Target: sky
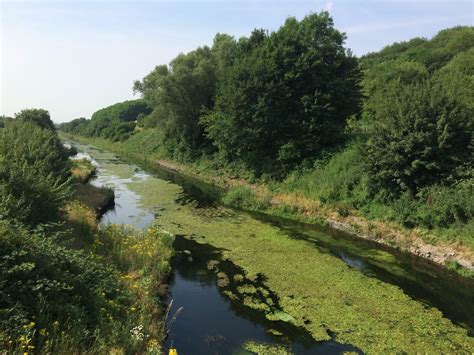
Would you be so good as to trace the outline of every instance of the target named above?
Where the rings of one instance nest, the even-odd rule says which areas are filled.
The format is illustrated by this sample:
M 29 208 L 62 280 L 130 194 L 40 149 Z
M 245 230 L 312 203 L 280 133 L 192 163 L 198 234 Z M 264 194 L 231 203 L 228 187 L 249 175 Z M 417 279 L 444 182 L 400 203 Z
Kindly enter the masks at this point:
M 69 0 L 32 0 L 28 1 L 0 0 L 0 115 L 11 115 L 25 108 L 43 108 L 48 109 L 54 122 L 66 122 L 78 117 L 89 118 L 96 110 L 120 101 L 136 98 L 132 90 L 133 82 L 144 77 L 157 65 L 168 63 L 180 53 L 191 51 L 199 46 L 210 45 L 216 33 L 226 33 L 237 37 L 248 36 L 254 28 L 277 30 L 290 15 L 300 19 L 310 12 L 329 11 L 337 28 L 347 34 L 346 46 L 359 56 L 380 49 L 389 44 L 417 37 L 430 38 L 442 29 L 459 25 L 474 25 L 474 0 L 284 0 L 154 0 L 131 1 L 127 0 L 99 0 L 91 1 Z

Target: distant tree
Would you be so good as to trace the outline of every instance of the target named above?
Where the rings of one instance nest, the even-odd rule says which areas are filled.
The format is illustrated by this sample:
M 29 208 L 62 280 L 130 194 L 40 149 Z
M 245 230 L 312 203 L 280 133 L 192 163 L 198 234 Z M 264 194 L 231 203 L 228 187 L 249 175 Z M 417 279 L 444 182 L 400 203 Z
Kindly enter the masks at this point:
M 215 69 L 211 51 L 209 47 L 203 47 L 186 54 L 181 54 L 172 61 L 169 67 L 164 65 L 159 66 L 142 80 L 134 83 L 134 91 L 142 94 L 144 98 L 156 111 L 152 114 L 160 121 L 160 126 L 165 132 L 165 138 L 173 145 L 184 154 L 190 154 L 209 144 L 203 133 L 203 129 L 199 124 L 199 118 L 203 110 L 212 108 L 216 85 Z
M 55 131 L 55 127 L 53 121 L 51 120 L 49 112 L 43 109 L 25 109 L 16 114 L 15 113 L 15 118 L 22 121 L 28 122 L 32 122 L 39 126 L 39 127 L 43 129 L 47 129 Z
M 13 118 L 5 116 L 6 115 L 2 115 L 1 117 L 0 115 L 0 128 L 3 128 L 7 122 L 12 120 Z
M 361 64 L 363 68 L 368 69 L 378 64 L 393 60 L 401 60 L 417 62 L 425 66 L 428 71 L 432 73 L 438 70 L 451 60 L 456 55 L 474 46 L 474 27 L 460 26 L 443 30 L 430 40 L 423 38 L 415 38 L 407 42 L 395 43 L 386 47 L 379 52 L 371 53 L 361 58 Z
M 128 138 L 133 132 L 139 120 L 142 120 L 150 114 L 151 109 L 144 100 L 131 100 L 117 103 L 113 105 L 100 109 L 93 114 L 91 120 L 80 118 L 58 125 L 58 129 L 70 133 L 86 136 L 101 137 L 116 141 L 122 141 Z

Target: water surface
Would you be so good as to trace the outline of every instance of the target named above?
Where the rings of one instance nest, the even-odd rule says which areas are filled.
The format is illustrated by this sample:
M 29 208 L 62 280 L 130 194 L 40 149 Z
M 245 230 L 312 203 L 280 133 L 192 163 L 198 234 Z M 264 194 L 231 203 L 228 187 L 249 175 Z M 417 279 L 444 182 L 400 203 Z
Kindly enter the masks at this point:
M 98 167 L 97 177 L 92 183 L 99 186 L 112 186 L 116 192 L 116 208 L 105 214 L 101 223 L 125 223 L 141 228 L 155 222 L 163 222 L 168 228 L 176 222 L 178 231 L 180 224 L 175 221 L 166 221 L 165 209 L 193 208 L 194 213 L 210 217 L 201 219 L 210 224 L 220 220 L 233 220 L 237 223 L 249 220 L 257 220 L 280 231 L 283 235 L 312 244 L 319 252 L 329 254 L 343 261 L 356 272 L 399 287 L 412 298 L 427 305 L 440 309 L 447 318 L 471 331 L 474 326 L 474 281 L 460 276 L 431 263 L 364 240 L 357 239 L 333 230 L 254 213 L 250 214 L 239 211 L 229 210 L 224 215 L 220 214 L 218 203 L 219 190 L 190 178 L 161 169 L 146 167 L 147 173 L 137 165 L 125 163 L 112 154 L 84 145 L 73 143 L 80 152 L 81 157 L 90 157 Z M 282 346 L 296 353 L 340 353 L 344 351 L 358 351 L 355 347 L 338 343 L 333 340 L 317 342 L 304 330 L 285 322 L 272 322 L 265 318 L 264 313 L 256 311 L 228 298 L 217 285 L 218 278 L 215 271 L 208 270 L 208 261 L 222 258 L 222 250 L 193 241 L 192 228 L 186 238 L 177 235 L 175 243 L 176 255 L 173 260 L 173 272 L 170 280 L 172 304 L 169 322 L 170 332 L 166 346 L 174 345 L 184 353 L 201 354 L 225 354 L 243 352 L 244 342 L 253 341 Z M 173 206 L 159 205 L 144 207 L 147 193 L 139 193 L 132 187 L 149 182 L 149 178 L 167 184 L 179 192 Z M 227 261 L 227 274 L 238 273 L 238 267 Z

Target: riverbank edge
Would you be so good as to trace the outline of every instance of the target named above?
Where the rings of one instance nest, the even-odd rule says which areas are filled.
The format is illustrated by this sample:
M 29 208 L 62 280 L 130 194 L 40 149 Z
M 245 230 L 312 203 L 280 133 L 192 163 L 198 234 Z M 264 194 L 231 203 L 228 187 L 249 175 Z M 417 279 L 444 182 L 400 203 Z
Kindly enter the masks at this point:
M 123 143 L 113 142 L 100 138 L 82 137 L 61 132 L 62 137 L 81 143 L 92 144 L 102 149 L 109 150 L 118 155 L 147 165 L 154 166 L 195 179 L 219 188 L 227 193 L 235 189 L 245 188 L 252 192 L 255 198 L 268 200 L 269 204 L 261 204 L 257 203 L 243 208 L 230 203 L 229 207 L 236 207 L 244 210 L 258 212 L 273 216 L 283 217 L 299 222 L 311 224 L 325 225 L 342 232 L 405 252 L 453 270 L 466 277 L 474 277 L 474 251 L 461 244 L 441 241 L 436 244 L 429 243 L 430 232 L 421 228 L 407 229 L 394 222 L 386 222 L 367 219 L 354 209 L 347 209 L 342 213 L 333 207 L 304 197 L 295 193 L 272 193 L 264 184 L 254 184 L 242 179 L 237 179 L 222 173 L 213 174 L 207 170 L 199 169 L 191 165 L 157 157 L 145 153 L 134 154 L 122 148 Z
M 64 211 L 64 216 L 67 228 L 71 228 L 76 239 L 72 241 L 71 247 L 77 249 L 90 249 L 91 253 L 96 247 L 95 243 L 102 247 L 106 244 L 117 245 L 117 242 L 121 244 L 125 238 L 137 239 L 138 235 L 127 236 L 123 233 L 130 231 L 128 227 L 121 224 L 106 228 L 105 233 L 99 233 L 99 224 L 101 217 L 115 206 L 115 191 L 110 187 L 99 187 L 91 184 L 92 179 L 96 176 L 96 167 L 89 169 L 72 164 L 71 174 L 74 181 L 72 186 L 73 194 Z M 134 270 L 122 277 L 124 283 L 129 290 L 133 292 L 142 288 L 144 284 L 150 283 L 149 290 L 142 292 L 147 296 L 136 297 L 135 302 L 148 311 L 148 315 L 154 327 L 161 329 L 156 330 L 159 342 L 156 346 L 164 350 L 167 334 L 165 328 L 168 308 L 169 290 L 168 285 L 171 274 L 170 262 L 173 251 L 171 246 L 165 246 L 168 266 L 166 270 L 157 274 L 158 278 L 149 282 L 147 275 L 139 270 Z M 96 235 L 93 245 L 87 245 L 88 242 L 78 241 L 85 229 L 74 232 L 74 217 L 91 232 Z M 128 253 L 128 258 L 138 257 L 134 253 L 139 254 L 140 249 L 149 249 L 142 246 L 138 248 L 132 248 L 132 253 Z M 141 240 L 156 232 L 149 228 L 141 234 Z M 146 346 L 155 350 L 155 344 L 145 340 Z M 135 307 L 131 306 L 132 312 L 136 312 Z M 159 298 L 160 302 L 156 302 L 155 297 Z M 157 233 L 163 235 L 162 230 Z M 114 241 L 114 236 L 119 238 Z M 112 265 L 118 269 L 118 265 Z M 154 296 L 148 296 L 152 292 Z M 125 245 L 130 244 L 125 241 Z

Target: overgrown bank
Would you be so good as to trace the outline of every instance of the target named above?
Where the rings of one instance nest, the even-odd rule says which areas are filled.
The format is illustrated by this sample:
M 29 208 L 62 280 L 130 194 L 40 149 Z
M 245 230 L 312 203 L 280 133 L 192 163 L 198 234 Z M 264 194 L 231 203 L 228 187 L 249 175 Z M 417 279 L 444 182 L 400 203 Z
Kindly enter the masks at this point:
M 61 125 L 59 129 L 72 134 L 114 141 L 126 155 L 170 162 L 188 173 L 197 173 L 201 178 L 223 185 L 232 185 L 224 201 L 235 206 L 303 219 L 328 221 L 335 226 L 409 251 L 455 268 L 462 266 L 472 269 L 474 242 L 474 107 L 471 99 L 474 95 L 474 28 L 457 27 L 441 31 L 431 39 L 418 38 L 388 46 L 379 52 L 356 58 L 344 47 L 345 35 L 336 29 L 328 12 L 309 15 L 300 20 L 289 18 L 277 31 L 254 30 L 250 36 L 238 39 L 224 34 L 217 34 L 211 47 L 205 46 L 178 56 L 168 65 L 157 66 L 149 75 L 134 84 L 134 90 L 143 96 L 139 100 L 110 106 L 95 113 L 91 120 L 79 119 Z M 127 134 L 123 135 L 121 122 L 127 125 Z
M 139 196 L 140 206 L 155 213 L 157 217 L 155 223 L 163 229 L 205 245 L 210 243 L 217 252 L 216 258 L 233 263 L 242 269 L 241 276 L 236 278 L 239 293 L 224 293 L 229 297 L 234 298 L 242 295 L 243 306 L 262 313 L 271 321 L 289 321 L 307 330 L 315 339 L 322 340 L 331 338 L 337 342 L 352 344 L 367 353 L 406 351 L 422 347 L 428 351 L 470 351 L 474 345 L 464 329 L 447 320 L 440 311 L 408 296 L 400 288 L 367 275 L 349 266 L 341 259 L 324 250 L 324 241 L 332 243 L 333 238 L 322 231 L 308 235 L 307 240 L 301 240 L 287 230 L 262 221 L 247 214 L 217 205 L 202 203 L 206 200 L 192 200 L 183 186 L 151 175 L 145 178 L 129 179 L 136 169 L 134 165 L 116 162 L 113 171 L 127 181 L 127 188 Z M 389 252 L 375 248 L 367 248 L 366 259 L 379 261 L 387 271 L 392 272 L 400 278 L 416 279 L 416 274 L 410 266 L 406 269 L 400 265 L 400 260 Z M 277 298 L 259 299 L 259 293 L 245 286 L 247 280 L 257 280 Z M 220 265 L 217 271 L 217 283 L 222 287 L 227 284 L 226 277 L 233 281 L 233 275 Z M 194 252 L 182 254 L 191 269 L 195 264 L 189 257 L 196 260 L 200 256 Z M 89 148 L 92 155 L 111 157 L 110 152 Z M 215 263 L 207 267 L 216 267 Z
M 95 168 L 87 161 L 72 162 L 69 157 L 74 151 L 64 148 L 46 111 L 40 110 L 26 110 L 15 119 L 7 121 L 0 132 L 0 352 L 47 353 L 65 353 L 76 352 L 99 353 L 109 352 L 126 353 L 161 353 L 165 333 L 164 316 L 165 305 L 159 301 L 159 285 L 167 278 L 172 249 L 170 236 L 153 227 L 141 232 L 120 226 L 98 227 L 97 217 L 113 202 L 113 191 L 106 188 L 97 188 L 87 183 Z
M 164 157 L 157 148 L 156 137 L 159 133 L 154 130 L 145 130 L 122 142 L 112 142 L 103 139 L 68 135 L 61 133 L 71 139 L 85 143 L 89 143 L 135 161 L 157 166 L 196 178 L 222 188 L 225 192 L 222 196 L 223 203 L 236 208 L 257 211 L 309 223 L 326 224 L 354 235 L 406 251 L 456 270 L 466 276 L 472 276 L 473 264 L 474 259 L 472 247 L 439 235 L 433 235 L 431 231 L 420 228 L 412 229 L 406 228 L 393 221 L 389 222 L 371 219 L 359 211 L 346 205 L 332 204 L 325 204 L 305 196 L 302 190 L 290 189 L 284 185 L 288 182 L 270 184 L 251 182 L 242 178 L 236 178 L 232 171 L 228 169 L 221 169 L 217 170 L 211 161 L 201 160 L 185 163 L 170 160 Z

